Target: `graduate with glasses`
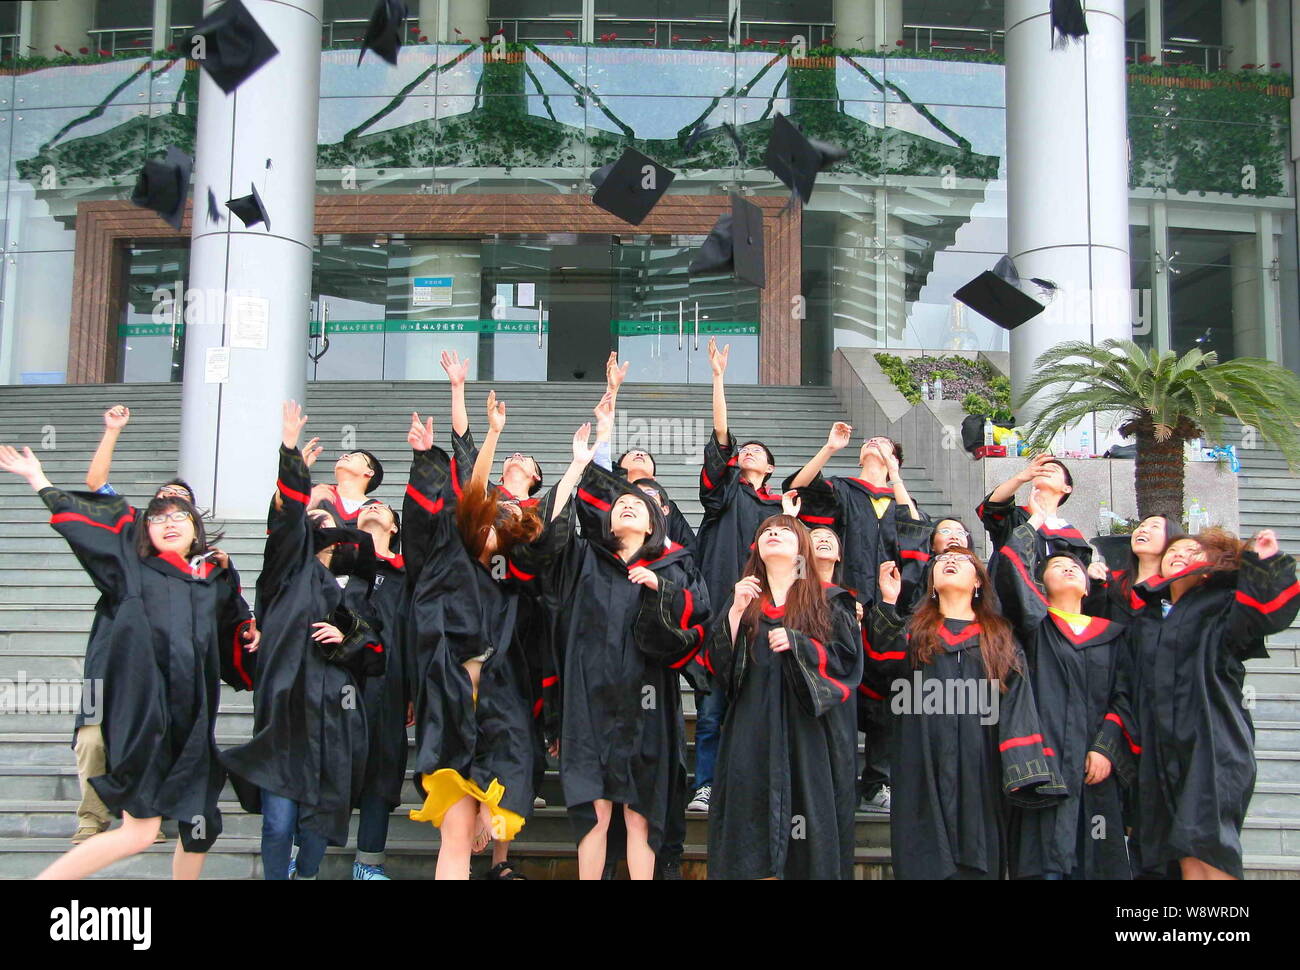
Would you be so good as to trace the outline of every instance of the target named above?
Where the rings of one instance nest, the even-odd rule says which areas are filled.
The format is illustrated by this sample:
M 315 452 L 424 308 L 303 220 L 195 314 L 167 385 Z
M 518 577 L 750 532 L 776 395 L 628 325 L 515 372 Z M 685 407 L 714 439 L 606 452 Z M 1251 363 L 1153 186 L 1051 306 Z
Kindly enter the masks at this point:
M 63 536 L 103 598 L 100 667 L 104 676 L 100 701 L 106 766 L 88 780 L 106 807 L 124 820 L 120 828 L 90 836 L 44 870 L 41 879 L 79 879 L 147 848 L 156 838 L 164 817 L 178 821 L 181 834 L 171 865 L 174 879 L 198 878 L 208 851 L 223 828 L 217 801 L 226 776 L 214 737 L 221 679 L 242 688 L 252 660 L 242 634 L 250 616 L 234 585 L 228 582 L 194 505 L 177 496 L 155 497 L 139 519 L 121 496 L 66 491 L 53 487 L 31 450 L 0 446 L 0 469 L 24 478 L 51 511 L 51 525 Z

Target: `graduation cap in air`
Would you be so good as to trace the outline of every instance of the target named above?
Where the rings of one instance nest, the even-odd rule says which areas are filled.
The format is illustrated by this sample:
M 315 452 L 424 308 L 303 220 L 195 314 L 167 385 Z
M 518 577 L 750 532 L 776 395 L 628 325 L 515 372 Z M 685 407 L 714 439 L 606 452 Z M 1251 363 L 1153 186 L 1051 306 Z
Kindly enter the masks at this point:
M 402 0 L 378 0 L 368 23 L 357 62 L 359 67 L 366 50 L 370 49 L 391 65 L 396 65 L 403 27 L 408 15 L 408 9 Z
M 847 157 L 847 151 L 840 147 L 805 136 L 786 118 L 778 113 L 775 117 L 764 163 L 779 180 L 797 194 L 806 206 L 810 200 L 817 174 Z
M 189 187 L 193 163 L 192 157 L 174 147 L 168 147 L 164 160 L 148 160 L 139 175 L 131 197 L 132 204 L 155 211 L 175 229 L 180 229 L 189 192 Z
M 270 229 L 269 218 L 266 208 L 255 185 L 252 185 L 252 194 L 227 201 L 226 205 L 243 223 L 246 228 L 261 223 Z
M 693 275 L 731 271 L 735 277 L 760 288 L 765 285 L 765 269 L 763 245 L 763 215 L 760 207 L 736 195 L 731 195 L 731 212 L 723 213 L 688 267 L 688 272 Z
M 1042 312 L 1053 297 L 1057 286 L 1050 281 L 1034 278 L 1029 280 L 1046 299 L 1040 299 L 1027 292 L 1010 257 L 1003 256 L 992 270 L 983 272 L 954 293 L 954 298 L 1010 332 Z
M 597 188 L 591 200 L 595 205 L 633 225 L 639 225 L 664 194 L 675 177 L 675 173 L 633 148 L 627 148 L 616 162 L 604 166 L 592 173 L 591 182 Z
M 229 94 L 268 61 L 280 52 L 240 0 L 227 0 L 200 22 L 186 41 L 189 55 L 202 54 L 198 59 L 201 66 L 224 92 Z

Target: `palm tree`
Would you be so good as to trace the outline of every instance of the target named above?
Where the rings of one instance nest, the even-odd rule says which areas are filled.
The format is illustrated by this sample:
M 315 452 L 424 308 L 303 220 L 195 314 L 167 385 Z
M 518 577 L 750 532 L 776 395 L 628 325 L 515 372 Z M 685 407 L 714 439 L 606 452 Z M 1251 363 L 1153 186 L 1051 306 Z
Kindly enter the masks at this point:
M 1184 442 L 1199 438 L 1221 443 L 1226 418 L 1253 428 L 1282 452 L 1293 472 L 1300 464 L 1300 379 L 1292 372 L 1266 359 L 1240 358 L 1219 364 L 1217 354 L 1193 349 L 1180 357 L 1174 352 L 1145 351 L 1131 341 L 1110 339 L 1098 345 L 1075 341 L 1058 344 L 1036 358 L 1035 375 L 1022 392 L 1020 406 L 1039 394 L 1047 402 L 1026 430 L 1030 446 L 1042 447 L 1057 434 L 1092 413 L 1117 415 L 1120 436 L 1136 438 L 1135 480 L 1139 517 L 1163 513 L 1181 520 L 1184 505 Z

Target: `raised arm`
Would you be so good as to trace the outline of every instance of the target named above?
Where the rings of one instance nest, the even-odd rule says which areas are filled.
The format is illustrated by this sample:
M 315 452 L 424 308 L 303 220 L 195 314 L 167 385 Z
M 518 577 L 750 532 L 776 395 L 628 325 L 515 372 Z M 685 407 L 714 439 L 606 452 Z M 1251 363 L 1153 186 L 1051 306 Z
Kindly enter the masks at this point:
M 451 419 L 453 433 L 458 436 L 466 435 L 469 427 L 468 415 L 465 400 L 465 386 L 470 362 L 468 358 L 462 361 L 454 351 L 443 351 L 440 360 L 441 365 L 448 376 L 451 394 Z
M 572 443 L 573 460 L 556 486 L 552 497 L 551 518 L 556 518 L 567 506 L 572 495 L 594 455 L 594 448 L 589 443 L 591 428 L 590 423 L 585 423 L 575 432 Z
M 118 404 L 104 412 L 103 418 L 105 429 L 86 474 L 85 483 L 89 490 L 97 491 L 108 483 L 112 460 L 118 438 L 130 419 L 130 411 L 126 406 Z
M 481 449 L 476 457 L 469 486 L 473 495 L 480 495 L 486 490 L 492 467 L 496 446 L 506 421 L 506 406 L 504 402 L 498 402 L 494 391 L 490 391 L 487 400 L 488 431 Z
M 1024 485 L 1032 481 L 1035 475 L 1046 461 L 1052 460 L 1051 454 L 1046 452 L 1036 456 L 1020 471 L 996 487 L 986 500 L 986 504 L 1001 505 L 1012 503 L 1018 490 Z
M 817 477 L 826 463 L 832 455 L 846 447 L 851 439 L 852 427 L 844 422 L 835 422 L 829 434 L 826 443 L 810 461 L 786 483 L 788 488 L 800 488 L 811 484 Z
M 708 344 L 708 353 L 712 375 L 712 405 L 714 432 L 718 442 L 727 442 L 729 432 L 724 379 L 729 353 L 729 343 L 719 351 L 714 337 L 710 337 Z
M 901 474 L 901 468 L 892 448 L 884 448 L 878 444 L 873 447 L 885 463 L 888 471 L 888 481 L 892 485 L 897 506 L 900 510 L 904 508 L 909 510 L 911 519 L 919 521 L 922 517 L 915 503 L 906 487 Z
M 12 447 L 0 445 L 0 470 L 7 471 L 24 479 L 34 491 L 39 492 L 43 489 L 52 487 L 51 483 L 44 473 L 40 462 L 28 447 L 24 447 L 21 452 Z

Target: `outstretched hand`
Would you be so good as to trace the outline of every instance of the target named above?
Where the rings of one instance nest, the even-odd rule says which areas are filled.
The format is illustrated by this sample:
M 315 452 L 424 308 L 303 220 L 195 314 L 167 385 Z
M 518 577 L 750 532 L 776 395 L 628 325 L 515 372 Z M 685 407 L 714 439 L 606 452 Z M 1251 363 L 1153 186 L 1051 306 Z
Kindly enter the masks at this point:
M 784 514 L 797 518 L 801 508 L 801 500 L 797 489 L 792 489 L 783 493 L 781 497 L 782 501 L 782 510 Z
M 729 353 L 729 344 L 725 345 L 719 352 L 715 337 L 710 337 L 708 345 L 708 355 L 712 373 L 714 377 L 721 377 L 725 374 Z
M 498 402 L 494 390 L 488 393 L 487 406 L 487 414 L 489 431 L 499 433 L 504 430 L 506 423 L 506 406 L 504 402 Z
M 413 411 L 411 424 L 408 430 L 407 440 L 414 451 L 427 451 L 433 446 L 434 438 L 434 420 L 431 415 L 424 424 L 417 412 Z
M 112 407 L 104 412 L 103 418 L 106 429 L 117 431 L 122 429 L 128 424 L 130 417 L 130 410 L 124 405 L 119 404 Z
M 596 419 L 597 440 L 604 440 L 609 436 L 613 428 L 615 412 L 615 403 L 613 393 L 607 390 L 598 405 L 593 410 Z
M 26 479 L 30 482 L 34 479 L 43 475 L 42 467 L 39 460 L 27 446 L 20 451 L 10 446 L 0 446 L 0 469 Z
M 310 468 L 320 456 L 323 451 L 323 446 L 319 445 L 319 437 L 312 437 L 302 449 L 302 454 L 305 465 Z
M 468 358 L 461 360 L 456 352 L 444 350 L 441 354 L 440 363 L 447 375 L 450 383 L 453 387 L 463 386 L 467 378 L 470 362 Z
M 893 560 L 887 560 L 880 565 L 878 576 L 878 588 L 882 601 L 891 605 L 896 604 L 901 593 L 902 583 L 901 575 L 897 563 Z
M 584 464 L 590 463 L 595 454 L 595 449 L 590 443 L 591 423 L 587 422 L 578 428 L 574 435 L 572 442 L 572 450 L 574 461 Z
M 616 394 L 624 381 L 628 372 L 630 362 L 624 362 L 620 368 L 617 358 L 617 351 L 611 351 L 606 363 L 605 371 L 607 380 L 607 391 Z
M 294 399 L 283 402 L 282 409 L 282 441 L 285 447 L 291 450 L 297 448 L 301 431 L 307 422 L 309 417 L 302 413 L 302 407 Z
M 827 446 L 834 451 L 838 451 L 844 448 L 850 443 L 852 432 L 852 426 L 845 422 L 835 422 L 827 438 Z

